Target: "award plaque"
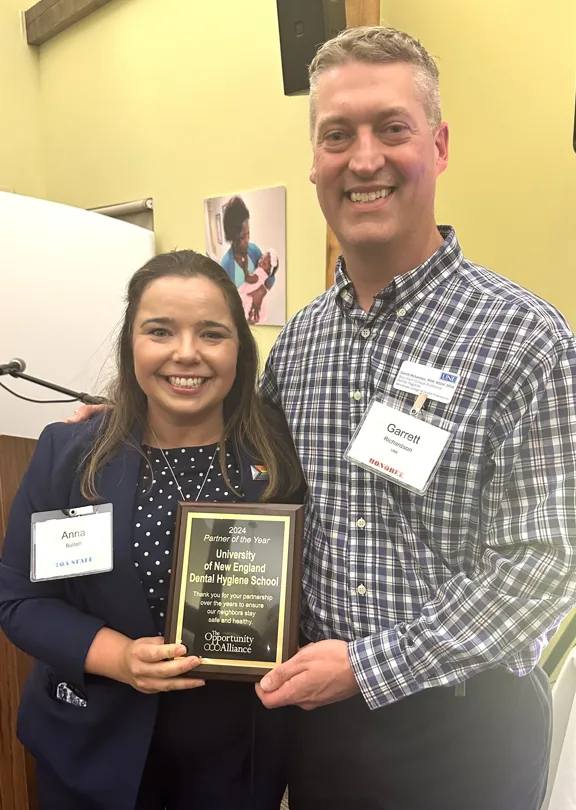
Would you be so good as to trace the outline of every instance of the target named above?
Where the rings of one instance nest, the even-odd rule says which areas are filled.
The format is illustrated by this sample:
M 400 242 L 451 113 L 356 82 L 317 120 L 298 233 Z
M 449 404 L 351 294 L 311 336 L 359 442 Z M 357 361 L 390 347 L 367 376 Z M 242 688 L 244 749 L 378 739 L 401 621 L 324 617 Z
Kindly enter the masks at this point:
M 200 656 L 202 663 L 192 671 L 203 678 L 216 678 L 232 680 L 258 680 L 271 669 L 294 655 L 298 648 L 302 545 L 304 510 L 302 505 L 260 503 L 256 504 L 215 504 L 179 503 L 178 508 L 165 640 L 169 643 L 183 643 L 187 648 L 187 654 Z

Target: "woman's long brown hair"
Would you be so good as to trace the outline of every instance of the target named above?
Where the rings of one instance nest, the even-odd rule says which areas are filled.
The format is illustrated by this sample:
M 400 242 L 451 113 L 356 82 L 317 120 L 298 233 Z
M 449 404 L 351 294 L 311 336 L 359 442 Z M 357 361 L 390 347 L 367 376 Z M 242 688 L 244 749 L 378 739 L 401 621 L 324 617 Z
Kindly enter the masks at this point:
M 249 448 L 269 472 L 269 481 L 261 499 L 268 501 L 294 493 L 303 486 L 303 475 L 282 414 L 264 406 L 257 392 L 257 382 L 259 361 L 257 345 L 246 320 L 241 300 L 236 287 L 224 269 L 208 257 L 190 250 L 181 250 L 155 256 L 133 275 L 128 286 L 125 314 L 116 349 L 117 374 L 110 386 L 107 398 L 112 406 L 103 418 L 89 451 L 83 460 L 81 492 L 89 500 L 98 500 L 97 473 L 124 443 L 132 444 L 147 459 L 133 437 L 135 432 L 143 435 L 147 426 L 147 398 L 136 380 L 133 355 L 133 325 L 142 295 L 149 284 L 168 275 L 183 278 L 203 277 L 212 281 L 225 296 L 238 333 L 239 346 L 235 381 L 224 401 L 224 434 L 220 443 L 220 465 L 226 478 L 226 442 L 231 442 L 235 448 Z

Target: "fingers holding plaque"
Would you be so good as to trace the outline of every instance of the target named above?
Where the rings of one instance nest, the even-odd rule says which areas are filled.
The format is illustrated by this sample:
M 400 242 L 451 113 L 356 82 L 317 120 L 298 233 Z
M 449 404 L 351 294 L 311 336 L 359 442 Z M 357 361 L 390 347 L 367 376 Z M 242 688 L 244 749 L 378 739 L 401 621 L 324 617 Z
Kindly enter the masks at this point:
M 300 505 L 270 504 L 181 504 L 178 509 L 166 636 L 167 643 L 184 643 L 189 654 L 201 657 L 202 663 L 194 670 L 207 678 L 258 680 L 269 670 L 291 657 L 298 650 L 298 635 L 303 521 L 304 507 Z

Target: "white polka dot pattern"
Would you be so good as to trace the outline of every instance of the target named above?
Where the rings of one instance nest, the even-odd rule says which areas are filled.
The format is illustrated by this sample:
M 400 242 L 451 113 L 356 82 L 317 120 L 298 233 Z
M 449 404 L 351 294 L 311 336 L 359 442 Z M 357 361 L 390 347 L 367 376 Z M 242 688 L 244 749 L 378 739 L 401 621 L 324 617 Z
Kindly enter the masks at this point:
M 173 488 L 169 494 L 167 484 L 173 485 L 172 476 L 160 452 L 152 448 L 144 447 L 154 472 L 151 484 L 148 466 L 143 463 L 137 494 L 137 505 L 133 535 L 133 561 L 140 575 L 159 635 L 163 635 L 165 622 L 165 604 L 168 594 L 176 513 L 174 506 L 180 498 L 179 492 Z M 178 463 L 177 478 L 186 498 L 194 500 L 209 467 L 216 445 L 197 448 L 178 448 L 163 451 L 172 467 Z M 236 502 L 244 500 L 227 487 L 222 489 L 223 480 L 217 455 L 211 473 L 211 478 L 207 479 L 201 494 L 200 502 Z M 227 452 L 227 473 L 234 489 L 240 492 L 240 472 L 233 456 Z M 141 514 L 146 506 L 145 516 Z

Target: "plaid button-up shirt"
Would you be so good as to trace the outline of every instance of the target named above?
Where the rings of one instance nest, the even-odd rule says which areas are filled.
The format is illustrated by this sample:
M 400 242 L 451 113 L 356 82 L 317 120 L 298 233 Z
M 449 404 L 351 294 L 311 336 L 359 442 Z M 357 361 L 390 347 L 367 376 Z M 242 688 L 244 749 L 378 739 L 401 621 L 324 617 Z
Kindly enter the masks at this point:
M 576 491 L 576 344 L 571 330 L 553 307 L 510 281 L 464 259 L 453 229 L 442 227 L 443 245 L 426 263 L 391 282 L 376 298 L 368 314 L 356 304 L 353 287 L 341 262 L 336 268 L 335 285 L 291 319 L 272 350 L 262 380 L 262 394 L 283 407 L 309 484 L 304 556 L 302 632 L 310 639 L 338 638 L 349 641 L 349 656 L 363 696 L 372 709 L 429 687 L 458 683 L 483 670 L 499 665 L 520 676 L 534 668 L 548 637 L 575 601 Z M 392 388 L 402 363 L 407 360 L 456 374 L 461 378 L 449 405 L 429 400 L 420 415 L 454 434 L 425 494 L 416 494 L 344 459 L 344 453 L 370 401 L 376 396 L 407 413 L 415 396 Z

